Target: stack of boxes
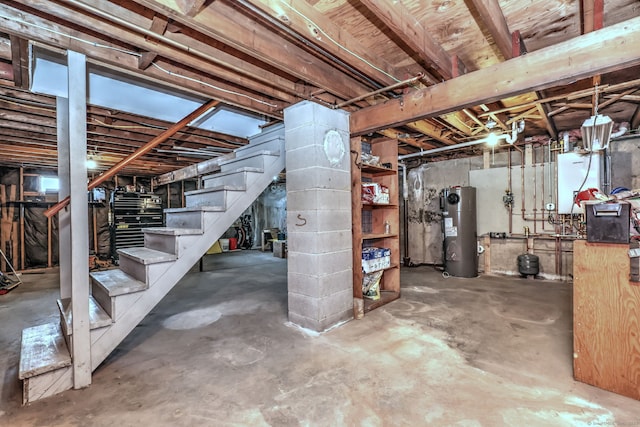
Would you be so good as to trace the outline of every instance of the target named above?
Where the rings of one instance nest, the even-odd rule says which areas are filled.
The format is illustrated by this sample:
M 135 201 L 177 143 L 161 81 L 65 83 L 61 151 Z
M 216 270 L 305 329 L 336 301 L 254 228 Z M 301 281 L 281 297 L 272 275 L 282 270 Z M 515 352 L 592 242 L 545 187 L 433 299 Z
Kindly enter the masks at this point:
M 390 249 L 386 248 L 368 247 L 370 248 L 363 248 L 362 255 L 362 268 L 365 273 L 370 273 L 391 267 L 391 253 Z

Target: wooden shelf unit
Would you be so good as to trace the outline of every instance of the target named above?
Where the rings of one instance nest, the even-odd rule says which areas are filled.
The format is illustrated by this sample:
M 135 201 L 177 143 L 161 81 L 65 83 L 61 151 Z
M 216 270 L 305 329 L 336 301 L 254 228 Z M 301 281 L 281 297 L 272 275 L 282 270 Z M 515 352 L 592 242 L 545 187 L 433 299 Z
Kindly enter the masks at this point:
M 591 243 L 577 239 L 574 243 L 573 271 L 574 275 L 573 291 L 574 365 L 574 376 L 576 380 L 616 393 L 640 400 L 640 343 L 638 339 L 640 332 L 640 283 L 630 281 L 629 244 Z
M 380 163 L 390 163 L 391 168 L 361 164 L 362 152 L 362 137 L 353 137 L 351 141 L 352 165 L 351 171 L 352 185 L 353 257 L 353 270 L 354 314 L 357 319 L 365 313 L 381 306 L 400 297 L 400 280 L 399 219 L 398 159 L 397 142 L 393 139 L 379 139 L 371 141 L 371 154 L 380 157 Z M 380 285 L 380 299 L 376 300 L 363 297 L 362 286 L 364 274 L 362 269 L 362 247 L 372 246 L 391 249 L 391 266 L 383 270 L 383 274 Z M 372 181 L 385 186 L 389 189 L 389 204 L 367 203 L 362 203 L 362 185 L 363 179 Z M 370 230 L 363 230 L 363 211 L 371 217 Z M 390 224 L 390 233 L 385 233 L 385 221 Z

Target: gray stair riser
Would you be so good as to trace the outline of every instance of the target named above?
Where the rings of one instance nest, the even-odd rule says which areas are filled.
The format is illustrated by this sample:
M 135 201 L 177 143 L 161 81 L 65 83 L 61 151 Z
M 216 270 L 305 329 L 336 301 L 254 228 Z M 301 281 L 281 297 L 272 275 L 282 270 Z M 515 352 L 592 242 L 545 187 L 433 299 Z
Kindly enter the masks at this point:
M 122 256 L 119 259 L 120 269 L 134 278 L 150 286 L 158 280 L 167 269 L 169 265 L 174 263 L 176 261 L 165 262 L 145 265 L 130 258 Z
M 105 332 L 103 331 L 104 327 L 100 328 L 90 330 L 90 341 L 93 342 L 97 336 L 101 335 Z M 65 334 L 65 340 L 69 349 L 69 353 L 73 354 L 73 335 L 69 335 Z
M 203 178 L 203 188 L 212 188 L 217 187 L 222 185 L 239 188 L 246 188 L 248 175 L 255 172 L 240 171 L 239 172 L 218 176 L 215 174 L 209 175 Z
M 252 157 L 242 158 L 233 160 L 225 163 L 221 165 L 221 172 L 227 172 L 236 170 L 240 168 L 245 167 L 264 168 L 265 162 L 264 156 L 254 156 Z
M 96 300 L 115 322 L 132 306 L 133 306 L 140 296 L 140 292 L 136 292 L 114 296 L 109 296 L 107 290 L 98 284 L 94 282 L 92 284 L 92 293 L 95 300 Z
M 144 233 L 144 243 L 145 247 L 176 255 L 178 257 L 180 257 L 181 253 L 189 247 L 192 243 L 197 241 L 202 235 L 167 235 L 152 233 Z
M 23 405 L 29 403 L 54 395 L 73 388 L 73 376 L 71 367 L 65 367 L 29 378 L 23 379 Z
M 115 320 L 115 311 L 113 305 L 113 299 L 108 294 L 107 290 L 103 287 L 98 284 L 93 280 L 91 280 L 91 293 L 93 297 L 100 305 L 111 318 Z
M 280 150 L 283 145 L 284 141 L 277 139 L 273 139 L 260 142 L 252 143 L 235 150 L 236 158 L 245 157 L 257 151 L 276 151 Z
M 166 212 L 166 226 L 172 228 L 190 228 L 203 229 L 203 212 L 199 211 L 194 211 L 190 212 L 189 211 L 185 212 Z
M 226 206 L 227 194 L 227 190 L 214 190 L 212 191 L 194 194 L 185 194 L 185 199 L 186 207 L 216 206 Z

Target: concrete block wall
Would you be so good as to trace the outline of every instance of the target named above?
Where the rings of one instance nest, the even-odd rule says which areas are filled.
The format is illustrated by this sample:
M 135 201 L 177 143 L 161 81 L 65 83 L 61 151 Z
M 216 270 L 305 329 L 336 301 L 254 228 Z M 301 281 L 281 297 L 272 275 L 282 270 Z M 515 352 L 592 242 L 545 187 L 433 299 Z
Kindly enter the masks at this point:
M 315 103 L 305 101 L 285 109 L 285 131 L 287 191 L 288 296 L 289 321 L 319 332 L 353 317 L 351 194 L 349 142 L 349 114 L 340 110 L 332 110 Z

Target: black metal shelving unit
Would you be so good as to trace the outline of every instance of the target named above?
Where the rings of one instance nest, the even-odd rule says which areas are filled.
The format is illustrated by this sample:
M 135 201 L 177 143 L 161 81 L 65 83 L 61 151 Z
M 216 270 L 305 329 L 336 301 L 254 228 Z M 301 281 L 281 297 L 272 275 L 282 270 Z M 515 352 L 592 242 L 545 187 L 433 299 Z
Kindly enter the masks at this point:
M 114 261 L 118 261 L 117 249 L 132 247 L 140 247 L 144 246 L 144 236 L 142 228 L 163 227 L 163 214 L 161 198 L 157 195 L 150 193 L 128 192 L 118 190 L 111 193 L 110 202 L 110 209 L 111 221 L 110 225 L 111 237 L 111 251 Z

